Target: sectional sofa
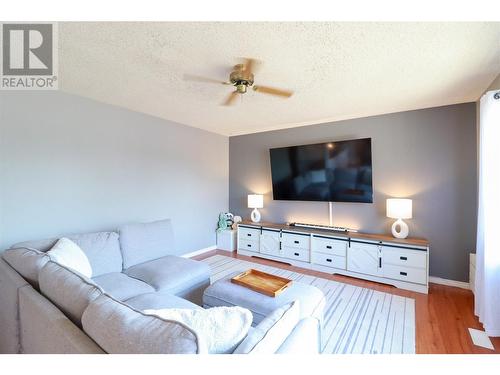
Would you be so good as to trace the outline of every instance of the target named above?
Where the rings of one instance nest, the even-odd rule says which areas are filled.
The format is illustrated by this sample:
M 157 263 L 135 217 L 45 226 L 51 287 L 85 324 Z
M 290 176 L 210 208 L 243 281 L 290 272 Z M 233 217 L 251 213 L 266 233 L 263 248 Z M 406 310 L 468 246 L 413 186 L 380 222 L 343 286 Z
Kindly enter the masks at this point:
M 167 319 L 144 311 L 168 309 L 184 309 L 201 310 L 203 292 L 210 283 L 210 269 L 205 263 L 171 255 L 174 241 L 170 219 L 151 223 L 125 225 L 117 232 L 101 232 L 66 236 L 83 250 L 92 268 L 91 278 L 54 261 L 47 253 L 59 239 L 51 239 L 18 243 L 3 252 L 0 263 L 0 353 L 205 353 L 206 349 L 201 334 L 182 322 Z M 249 337 L 255 332 L 288 325 L 289 329 L 282 330 L 270 345 L 260 344 L 259 352 L 280 353 L 317 353 L 319 349 L 319 322 L 311 317 L 300 319 L 293 317 L 293 305 L 279 309 L 247 334 L 245 351 L 240 347 L 235 353 L 251 353 L 257 340 Z M 257 341 L 267 339 L 264 332 Z M 287 323 L 279 323 L 287 318 Z

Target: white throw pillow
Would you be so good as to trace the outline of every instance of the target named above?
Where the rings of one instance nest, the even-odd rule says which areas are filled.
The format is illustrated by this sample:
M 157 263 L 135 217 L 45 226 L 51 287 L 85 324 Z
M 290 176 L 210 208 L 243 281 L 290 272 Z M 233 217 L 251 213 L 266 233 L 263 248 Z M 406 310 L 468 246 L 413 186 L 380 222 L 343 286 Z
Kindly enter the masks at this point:
M 47 253 L 53 261 L 76 271 L 89 278 L 92 278 L 92 268 L 86 255 L 78 245 L 69 239 L 63 237 L 57 241 L 57 243 Z
M 203 310 L 199 309 L 172 309 L 144 310 L 144 313 L 156 315 L 164 319 L 172 320 L 180 322 L 193 329 L 196 333 L 202 337 L 210 354 L 223 354 L 232 353 L 234 350 L 246 336 L 250 328 L 253 318 L 252 313 L 247 309 L 235 306 L 236 307 L 215 307 Z

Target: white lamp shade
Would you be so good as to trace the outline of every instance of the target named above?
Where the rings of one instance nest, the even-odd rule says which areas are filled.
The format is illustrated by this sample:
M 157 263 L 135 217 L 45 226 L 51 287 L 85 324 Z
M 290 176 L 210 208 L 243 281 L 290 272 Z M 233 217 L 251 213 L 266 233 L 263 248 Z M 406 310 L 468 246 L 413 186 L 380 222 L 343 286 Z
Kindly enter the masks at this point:
M 263 195 L 257 194 L 249 194 L 248 197 L 248 208 L 263 208 Z
M 393 198 L 391 199 L 387 199 L 386 206 L 387 213 L 387 217 L 391 218 L 400 219 L 408 219 L 412 218 L 412 199 L 401 199 Z

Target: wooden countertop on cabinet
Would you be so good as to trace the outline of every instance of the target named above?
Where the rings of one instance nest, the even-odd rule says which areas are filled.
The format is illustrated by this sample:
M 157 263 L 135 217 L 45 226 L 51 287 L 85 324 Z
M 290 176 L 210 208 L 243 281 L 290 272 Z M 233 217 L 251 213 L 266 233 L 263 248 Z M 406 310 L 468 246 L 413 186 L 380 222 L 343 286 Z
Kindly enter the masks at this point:
M 387 234 L 375 234 L 356 232 L 342 232 L 309 228 L 292 226 L 285 224 L 281 224 L 266 222 L 261 222 L 255 223 L 249 220 L 244 220 L 238 224 L 241 225 L 245 225 L 290 231 L 314 234 L 319 235 L 331 236 L 366 240 L 389 243 L 427 247 L 429 246 L 429 240 L 422 238 L 415 238 L 409 237 L 405 239 L 399 239 Z

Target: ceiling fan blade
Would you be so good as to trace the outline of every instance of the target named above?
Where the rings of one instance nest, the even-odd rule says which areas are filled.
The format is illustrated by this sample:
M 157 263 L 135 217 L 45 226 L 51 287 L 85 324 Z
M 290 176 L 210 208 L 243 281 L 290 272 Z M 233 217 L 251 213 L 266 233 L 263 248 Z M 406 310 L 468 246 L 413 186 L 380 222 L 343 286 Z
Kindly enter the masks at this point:
M 252 58 L 243 58 L 244 61 L 243 64 L 244 65 L 243 70 L 247 76 L 254 74 L 257 68 L 260 63 L 260 61 Z
M 253 86 L 254 91 L 277 96 L 285 97 L 289 97 L 293 95 L 293 91 L 274 88 L 266 86 Z
M 233 91 L 222 104 L 222 105 L 226 106 L 230 106 L 230 105 L 234 104 L 239 95 L 239 94 L 237 91 Z
M 184 80 L 192 81 L 209 83 L 213 83 L 227 85 L 231 84 L 231 83 L 210 78 L 194 75 L 186 74 L 183 75 Z

